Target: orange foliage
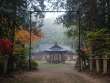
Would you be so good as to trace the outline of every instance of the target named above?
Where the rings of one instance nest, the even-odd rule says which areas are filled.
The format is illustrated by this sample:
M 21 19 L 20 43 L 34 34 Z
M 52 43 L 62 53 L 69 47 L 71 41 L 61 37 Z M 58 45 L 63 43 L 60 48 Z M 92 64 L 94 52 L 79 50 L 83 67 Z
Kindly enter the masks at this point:
M 91 52 L 91 48 L 83 48 L 80 50 L 88 54 L 89 53 Z
M 16 35 L 16 39 L 23 43 L 28 43 L 29 41 L 29 36 L 30 36 L 28 31 L 22 30 L 20 30 L 15 33 Z
M 18 40 L 23 44 L 27 43 L 27 45 L 30 41 L 30 32 L 26 30 L 21 29 L 21 30 L 16 31 L 15 35 L 16 33 L 16 39 Z M 39 33 L 35 35 L 33 34 L 35 33 L 31 33 L 31 41 L 34 42 L 40 40 L 42 38 L 42 34 L 40 33 L 39 35 Z

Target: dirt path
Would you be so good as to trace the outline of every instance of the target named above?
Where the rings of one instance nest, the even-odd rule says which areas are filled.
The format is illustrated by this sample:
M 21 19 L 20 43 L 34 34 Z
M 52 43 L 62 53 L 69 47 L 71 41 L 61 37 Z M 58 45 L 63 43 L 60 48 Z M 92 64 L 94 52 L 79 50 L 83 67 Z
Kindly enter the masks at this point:
M 56 68 L 52 67 L 50 68 L 46 67 L 42 68 L 42 67 L 38 70 L 40 71 L 35 71 L 26 73 L 16 76 L 16 79 L 12 80 L 14 79 L 11 79 L 7 82 L 1 82 L 4 83 L 101 83 L 99 80 L 95 79 L 93 79 L 89 77 L 74 70 L 72 66 L 70 65 L 64 64 L 66 65 L 64 65 L 61 67 L 54 67 Z

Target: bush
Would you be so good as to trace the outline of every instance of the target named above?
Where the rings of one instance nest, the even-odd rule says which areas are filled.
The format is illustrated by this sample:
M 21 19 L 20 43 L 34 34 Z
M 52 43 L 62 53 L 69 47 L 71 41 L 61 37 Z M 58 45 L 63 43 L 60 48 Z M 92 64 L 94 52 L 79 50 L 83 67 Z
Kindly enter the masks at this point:
M 29 70 L 29 64 L 28 60 L 23 60 L 25 61 L 21 61 L 18 65 L 18 68 L 16 69 L 23 70 Z M 32 70 L 37 70 L 38 68 L 38 63 L 36 61 L 32 60 L 31 62 L 31 66 Z
M 88 47 L 89 45 L 92 49 L 92 51 L 94 54 L 95 55 L 102 57 L 104 55 L 106 55 L 110 57 L 110 33 L 108 33 L 108 30 L 102 29 L 94 32 L 92 32 L 88 33 L 88 38 L 87 43 L 88 41 Z
M 8 63 L 8 68 L 9 72 L 11 69 L 13 73 L 14 70 L 14 72 L 17 71 L 23 71 L 21 70 L 25 71 L 29 70 L 29 64 L 28 57 L 26 51 L 27 53 L 27 48 L 18 47 L 17 46 L 15 50 L 14 48 L 14 52 L 10 59 L 12 62 L 10 66 L 9 65 Z M 0 73 L 2 73 L 4 68 L 4 62 L 6 57 L 4 57 L 4 56 L 0 54 Z M 38 69 L 38 63 L 37 62 L 32 60 L 31 64 L 32 68 L 32 70 L 34 70 Z
M 17 45 L 16 43 L 14 50 L 14 52 L 13 53 L 16 64 L 16 70 L 28 70 L 28 66 L 29 67 L 28 65 L 27 54 L 26 55 L 27 48 L 25 48 L 20 45 Z
M 32 70 L 34 70 L 38 69 L 38 63 L 36 61 L 32 60 L 31 64 Z

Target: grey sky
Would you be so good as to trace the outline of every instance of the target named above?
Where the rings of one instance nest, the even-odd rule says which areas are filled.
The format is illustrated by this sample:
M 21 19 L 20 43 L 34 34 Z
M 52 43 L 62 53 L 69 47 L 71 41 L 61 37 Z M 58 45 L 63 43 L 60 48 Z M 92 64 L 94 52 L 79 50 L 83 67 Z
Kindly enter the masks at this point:
M 42 27 L 42 31 L 44 34 L 44 40 L 43 38 L 42 42 L 49 43 L 53 43 L 57 41 L 59 42 L 62 41 L 62 40 L 64 36 L 64 31 L 63 24 L 57 24 L 55 23 L 56 17 L 64 13 L 59 13 L 55 12 L 57 13 L 46 13 L 44 20 L 44 26 Z
M 68 41 L 66 35 L 64 33 L 66 29 L 63 27 L 63 24 L 57 24 L 55 23 L 56 17 L 58 17 L 60 15 L 64 14 L 64 12 L 53 12 L 55 13 L 51 12 L 47 12 L 49 13 L 45 13 L 44 23 L 42 24 L 44 24 L 42 28 L 41 26 L 42 31 L 44 34 L 44 38 L 40 41 L 39 46 L 41 45 L 42 46 L 43 44 L 43 48 L 48 47 L 45 45 L 50 45 L 55 43 L 56 41 L 60 44 L 64 44 L 66 40 L 66 43 Z M 45 2 L 45 3 L 47 7 L 48 10 L 49 4 Z M 50 7 L 48 11 L 51 11 L 52 10 Z

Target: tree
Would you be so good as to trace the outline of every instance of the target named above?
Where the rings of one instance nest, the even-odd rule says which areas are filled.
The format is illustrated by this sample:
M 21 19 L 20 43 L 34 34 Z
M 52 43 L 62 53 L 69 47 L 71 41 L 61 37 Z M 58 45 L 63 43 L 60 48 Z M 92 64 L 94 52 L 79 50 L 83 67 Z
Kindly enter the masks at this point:
M 12 1 L 8 0 L 0 0 L 0 39 L 2 39 L 6 38 L 12 41 L 13 44 L 15 40 L 14 41 L 15 37 L 15 31 L 20 28 L 17 28 L 21 25 L 23 25 L 30 26 L 28 25 L 29 23 L 30 22 L 26 23 L 28 21 L 29 17 L 27 17 L 25 20 L 25 16 L 27 15 L 29 16 L 29 12 L 25 11 L 29 9 L 30 10 L 38 10 L 40 11 L 44 9 L 44 7 L 45 7 L 43 2 L 45 1 L 43 0 L 10 0 Z M 13 69 L 14 58 L 13 60 L 14 57 L 12 56 L 13 54 L 13 52 L 11 52 L 7 55 L 9 56 L 8 61 L 8 72 L 9 70 L 12 71 Z M 41 14 L 42 13 L 38 14 L 40 13 L 36 13 L 36 15 L 40 16 Z M 37 5 L 35 4 L 33 3 L 37 3 Z M 13 45 L 11 48 L 13 49 Z M 1 55 L 3 55 L 2 53 Z
M 9 54 L 14 50 L 12 48 L 13 44 L 11 40 L 5 39 L 0 39 L 0 54 L 3 54 L 1 55 L 5 57 L 4 62 L 4 69 L 3 67 L 4 71 L 2 72 L 7 73 L 8 59 L 9 58 L 8 54 Z
M 26 44 L 30 44 L 30 38 L 32 42 L 35 42 L 41 39 L 42 35 L 43 34 L 39 31 L 37 31 L 37 28 L 35 28 L 31 29 L 35 32 L 31 32 L 31 39 L 30 36 L 30 32 L 28 30 L 24 30 L 23 27 L 22 25 L 21 29 L 16 31 L 15 33 L 16 35 L 15 34 L 16 41 L 19 41 L 20 43 L 25 45 Z
M 63 23 L 66 28 L 68 28 L 67 33 L 68 36 L 71 37 L 78 37 L 79 35 L 72 34 L 74 33 L 74 30 L 72 26 L 77 25 L 78 25 L 78 20 L 80 20 L 80 42 L 81 48 L 79 49 L 86 49 L 86 51 L 90 51 L 91 52 L 87 53 L 89 56 L 91 53 L 95 56 L 99 56 L 102 57 L 106 55 L 110 56 L 109 55 L 110 50 L 109 47 L 109 42 L 108 44 L 110 37 L 109 39 L 110 31 L 110 0 L 66 0 L 66 5 L 64 6 L 66 6 L 65 8 L 67 11 L 65 14 L 58 18 L 58 22 L 61 23 Z M 79 16 L 77 13 L 73 13 L 69 11 L 79 11 Z M 81 50 L 79 51 L 82 56 L 83 54 L 83 57 L 87 54 L 83 53 L 81 53 Z M 76 28 L 76 32 L 78 33 L 78 28 Z M 89 46 L 88 44 L 89 42 Z M 80 19 L 77 19 L 78 18 Z
M 2 39 L 6 38 L 12 41 L 12 44 L 14 42 L 14 38 L 15 32 L 14 34 L 16 26 L 18 26 L 19 20 L 19 16 L 16 14 L 18 14 L 17 11 L 18 13 L 18 8 L 22 8 L 23 6 L 23 8 L 27 5 L 25 3 L 27 2 L 23 0 L 16 0 L 18 1 L 12 0 L 10 3 L 10 0 L 3 0 L 5 1 L 1 0 L 0 1 L 0 5 L 1 3 L 0 8 L 0 18 L 1 22 L 0 23 L 0 32 L 1 30 L 0 35 L 0 39 Z M 11 68 L 13 60 L 12 59 L 12 52 L 8 53 L 9 54 L 6 53 L 1 55 L 7 56 L 5 57 L 7 58 L 8 56 L 7 62 L 8 60 L 8 67 L 6 68 L 9 68 L 5 70 L 8 70 L 10 68 Z M 11 49 L 13 49 L 13 46 L 11 46 Z

